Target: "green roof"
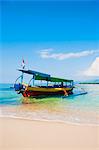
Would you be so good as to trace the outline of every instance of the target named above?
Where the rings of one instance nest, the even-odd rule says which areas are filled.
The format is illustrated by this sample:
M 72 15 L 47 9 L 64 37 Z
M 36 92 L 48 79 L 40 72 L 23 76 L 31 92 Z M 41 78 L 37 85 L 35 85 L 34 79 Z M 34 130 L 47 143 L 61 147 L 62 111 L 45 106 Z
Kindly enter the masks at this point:
M 72 82 L 74 80 L 63 79 L 61 78 L 51 77 L 51 82 Z
M 42 80 L 54 82 L 73 82 L 73 80 L 63 79 L 62 78 L 50 77 L 48 78 L 39 76 L 35 76 L 35 80 Z
M 51 77 L 51 75 L 39 72 L 31 70 L 27 70 L 19 69 L 19 71 L 20 71 L 27 74 L 33 75 L 35 78 L 35 80 L 41 80 L 55 82 L 73 82 L 73 80 L 63 79 L 61 78 Z

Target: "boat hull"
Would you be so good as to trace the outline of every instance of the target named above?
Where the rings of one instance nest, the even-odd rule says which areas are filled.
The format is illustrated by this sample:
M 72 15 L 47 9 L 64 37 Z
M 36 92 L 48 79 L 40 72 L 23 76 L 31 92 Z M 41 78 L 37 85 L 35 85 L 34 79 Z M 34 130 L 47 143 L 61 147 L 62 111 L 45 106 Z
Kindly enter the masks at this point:
M 43 97 L 58 96 L 68 96 L 70 94 L 74 94 L 72 92 L 73 88 L 48 88 L 34 87 L 26 87 L 26 88 L 22 93 L 23 96 L 26 97 L 33 97 L 34 98 Z

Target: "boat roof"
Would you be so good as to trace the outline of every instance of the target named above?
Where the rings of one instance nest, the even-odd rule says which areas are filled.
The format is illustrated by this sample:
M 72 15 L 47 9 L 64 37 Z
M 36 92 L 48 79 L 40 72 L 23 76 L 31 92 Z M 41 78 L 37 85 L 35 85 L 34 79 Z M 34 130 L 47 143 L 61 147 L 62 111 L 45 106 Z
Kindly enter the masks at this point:
M 20 71 L 27 74 L 31 74 L 31 75 L 35 76 L 35 80 L 42 80 L 54 82 L 73 82 L 73 80 L 63 79 L 61 78 L 51 77 L 51 75 L 39 72 L 31 70 L 17 69 Z
M 47 74 L 35 71 L 31 70 L 18 69 L 20 70 L 18 71 L 22 71 L 24 73 L 34 75 L 34 76 L 38 76 L 39 74 L 39 76 L 49 78 L 50 76 L 51 75 Z
M 43 77 L 43 79 L 41 76 L 37 76 L 36 75 L 35 80 L 42 80 L 54 82 L 73 82 L 73 80 L 64 79 L 60 78 L 52 77 L 48 78 L 48 79 Z

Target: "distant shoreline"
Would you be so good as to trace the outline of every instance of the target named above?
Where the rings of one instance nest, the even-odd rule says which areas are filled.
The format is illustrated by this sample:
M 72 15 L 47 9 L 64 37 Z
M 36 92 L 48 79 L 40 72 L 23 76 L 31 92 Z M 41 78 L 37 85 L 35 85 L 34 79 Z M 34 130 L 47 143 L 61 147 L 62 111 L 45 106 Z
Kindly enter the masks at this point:
M 81 84 L 99 84 L 99 83 L 78 83 Z

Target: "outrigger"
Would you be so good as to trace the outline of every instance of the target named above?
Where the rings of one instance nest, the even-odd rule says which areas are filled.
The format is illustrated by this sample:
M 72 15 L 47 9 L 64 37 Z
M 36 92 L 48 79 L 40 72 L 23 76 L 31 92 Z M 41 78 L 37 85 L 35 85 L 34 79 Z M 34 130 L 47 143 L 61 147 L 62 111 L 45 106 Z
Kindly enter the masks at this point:
M 57 96 L 67 96 L 73 94 L 74 83 L 73 80 L 69 80 L 60 78 L 52 77 L 51 75 L 35 71 L 31 70 L 28 70 L 20 69 L 18 70 L 22 72 L 22 75 L 16 79 L 14 86 L 15 91 L 19 94 L 21 93 L 24 97 L 40 98 L 44 97 Z M 23 82 L 24 76 L 24 74 L 28 74 L 33 76 L 32 77 L 29 82 L 30 83 L 26 84 Z M 34 84 L 37 82 L 35 81 L 41 81 L 38 85 Z M 46 84 L 42 84 L 43 80 Z M 19 80 L 20 78 L 21 80 L 21 81 Z M 31 84 L 32 81 L 32 86 Z M 21 82 L 18 82 L 19 81 Z

